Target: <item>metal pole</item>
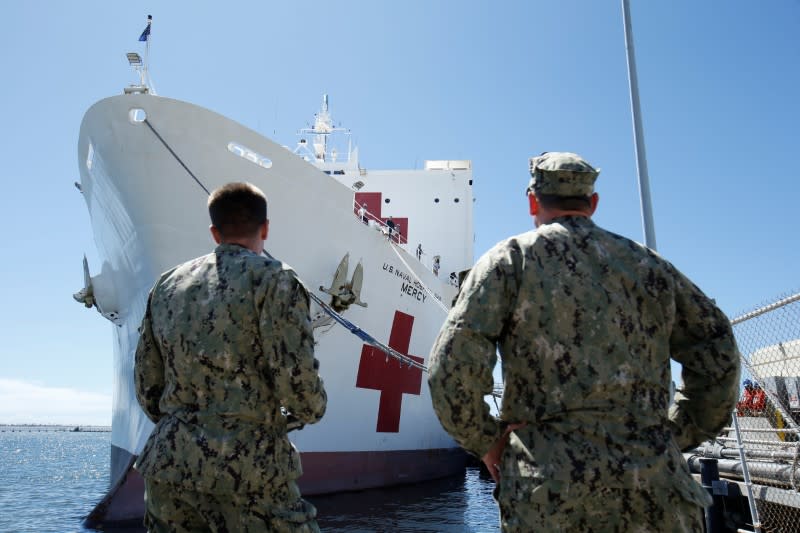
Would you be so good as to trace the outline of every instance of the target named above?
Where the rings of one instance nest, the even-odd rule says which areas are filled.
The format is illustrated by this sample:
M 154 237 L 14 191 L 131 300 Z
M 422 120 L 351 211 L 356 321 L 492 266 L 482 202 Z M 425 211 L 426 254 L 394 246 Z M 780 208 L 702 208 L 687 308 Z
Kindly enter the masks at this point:
M 748 500 L 754 529 L 755 533 L 761 533 L 761 525 L 753 493 L 752 484 L 742 443 L 741 433 L 739 425 L 737 412 L 735 410 L 732 415 L 733 422 L 742 470 L 742 475 L 748 494 Z
M 634 131 L 635 149 L 637 160 L 637 170 L 640 194 L 645 243 L 651 249 L 656 250 L 656 245 L 648 174 L 641 116 L 634 48 L 629 5 L 629 0 L 622 0 L 622 5 L 624 24 L 624 30 L 626 42 L 626 51 Z
M 152 34 L 148 34 L 147 37 L 145 47 L 144 73 L 143 79 L 144 81 L 143 85 L 145 85 L 149 90 L 150 85 L 149 76 L 149 59 L 150 39 Z M 151 28 L 151 20 L 148 20 L 148 28 Z

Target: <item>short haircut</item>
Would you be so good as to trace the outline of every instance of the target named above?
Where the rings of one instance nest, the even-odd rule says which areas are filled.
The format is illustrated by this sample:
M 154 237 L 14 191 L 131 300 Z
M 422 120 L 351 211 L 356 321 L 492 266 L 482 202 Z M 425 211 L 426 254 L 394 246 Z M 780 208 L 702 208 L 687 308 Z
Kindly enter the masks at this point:
M 542 207 L 549 209 L 556 209 L 570 211 L 581 211 L 591 209 L 591 196 L 562 196 L 549 194 L 533 193 Z
M 208 200 L 208 209 L 212 225 L 217 228 L 224 238 L 247 238 L 253 236 L 267 219 L 267 200 L 264 194 L 258 187 L 246 182 L 231 182 L 213 191 Z

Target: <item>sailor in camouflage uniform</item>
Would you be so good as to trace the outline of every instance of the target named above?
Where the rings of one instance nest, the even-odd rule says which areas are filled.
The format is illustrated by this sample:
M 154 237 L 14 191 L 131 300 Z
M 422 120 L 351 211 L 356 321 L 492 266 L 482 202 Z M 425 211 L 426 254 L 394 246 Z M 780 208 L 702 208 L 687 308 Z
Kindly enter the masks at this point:
M 246 532 L 263 531 L 318 531 L 315 507 L 301 498 L 295 480 L 302 474 L 299 455 L 286 434 L 290 430 L 319 420 L 324 414 L 327 398 L 314 356 L 308 294 L 290 267 L 262 253 L 268 230 L 266 198 L 259 189 L 247 183 L 231 183 L 211 193 L 208 204 L 212 223 L 211 232 L 218 245 L 213 253 L 184 263 L 162 275 L 150 292 L 135 358 L 135 384 L 138 401 L 155 426 L 135 465 L 145 478 L 146 525 L 151 532 L 182 531 Z
M 711 498 L 692 478 L 681 453 L 714 436 L 728 422 L 737 399 L 740 357 L 728 318 L 688 279 L 651 249 L 597 227 L 590 218 L 599 200 L 593 185 L 599 172 L 577 155 L 569 153 L 545 153 L 530 160 L 529 206 L 538 229 L 504 240 L 484 255 L 470 272 L 432 350 L 429 381 L 434 406 L 442 425 L 465 449 L 481 457 L 498 483 L 496 493 L 503 531 L 596 532 L 660 531 L 702 532 L 702 507 L 711 504 Z M 500 354 L 505 387 L 499 421 L 492 416 L 483 398 L 493 390 L 493 368 Z M 670 407 L 670 357 L 683 365 L 682 383 Z

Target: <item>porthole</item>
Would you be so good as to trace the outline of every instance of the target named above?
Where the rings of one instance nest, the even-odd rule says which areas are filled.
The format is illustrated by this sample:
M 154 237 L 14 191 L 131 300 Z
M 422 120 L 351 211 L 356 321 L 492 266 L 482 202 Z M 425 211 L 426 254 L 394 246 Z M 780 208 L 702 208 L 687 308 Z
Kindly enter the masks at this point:
M 455 203 L 459 203 L 460 199 L 459 201 L 459 198 L 455 198 L 454 201 Z
M 132 108 L 129 112 L 129 121 L 133 124 L 138 124 L 143 122 L 147 119 L 146 113 L 144 109 L 138 108 Z
M 384 201 L 386 204 L 390 203 L 391 200 L 389 198 L 385 198 L 387 199 L 384 199 Z
M 440 199 L 439 201 L 439 198 L 435 198 L 434 201 L 435 203 L 439 203 Z

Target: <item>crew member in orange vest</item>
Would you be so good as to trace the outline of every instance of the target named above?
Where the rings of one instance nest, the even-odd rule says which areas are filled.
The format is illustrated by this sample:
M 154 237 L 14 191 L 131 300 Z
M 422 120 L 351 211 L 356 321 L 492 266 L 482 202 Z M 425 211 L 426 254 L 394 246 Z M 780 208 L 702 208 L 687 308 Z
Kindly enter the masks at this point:
M 737 414 L 740 416 L 758 416 L 762 415 L 766 404 L 766 397 L 765 392 L 758 383 L 746 378 L 743 383 L 745 389 L 742 399 L 737 404 Z

